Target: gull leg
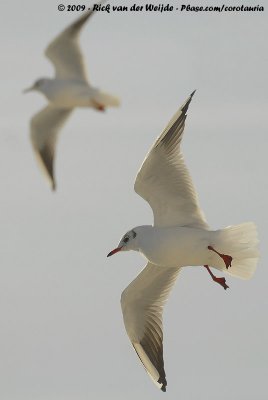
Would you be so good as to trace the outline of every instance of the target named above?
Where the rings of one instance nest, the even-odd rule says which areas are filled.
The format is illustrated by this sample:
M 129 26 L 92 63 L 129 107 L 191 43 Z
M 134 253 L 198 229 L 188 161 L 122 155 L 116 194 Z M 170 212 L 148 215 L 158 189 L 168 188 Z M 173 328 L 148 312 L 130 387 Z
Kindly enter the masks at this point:
M 92 101 L 93 105 L 96 110 L 104 112 L 102 111 L 105 111 L 105 107 L 104 105 L 97 102 L 93 100 Z
M 223 260 L 225 264 L 227 269 L 230 267 L 231 267 L 231 263 L 233 259 L 231 256 L 223 254 L 220 253 L 211 246 L 209 244 L 208 249 L 214 252 L 220 256 Z
M 226 279 L 223 277 L 219 278 L 214 275 L 210 269 L 208 265 L 204 265 L 205 269 L 206 268 L 213 280 L 214 281 L 222 286 L 225 290 L 230 287 L 226 284 Z
M 97 106 L 98 111 L 99 110 L 100 111 L 105 111 L 105 106 L 104 106 L 100 104 Z

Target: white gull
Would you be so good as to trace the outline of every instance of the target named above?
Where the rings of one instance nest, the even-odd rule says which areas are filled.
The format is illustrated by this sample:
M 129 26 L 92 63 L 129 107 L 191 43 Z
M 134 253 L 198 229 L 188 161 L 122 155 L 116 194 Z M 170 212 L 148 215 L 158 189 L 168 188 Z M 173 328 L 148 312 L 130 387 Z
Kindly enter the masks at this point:
M 55 79 L 43 78 L 39 79 L 29 88 L 23 92 L 26 92 L 35 90 L 41 92 L 48 99 L 49 103 L 46 107 L 33 116 L 30 123 L 31 129 L 31 139 L 34 150 L 38 160 L 50 183 L 54 191 L 56 186 L 54 174 L 54 165 L 55 149 L 59 131 L 75 107 L 90 107 L 103 112 L 107 106 L 114 107 L 119 105 L 119 99 L 100 90 L 89 83 L 83 57 L 78 40 L 81 29 L 93 13 L 92 9 L 84 14 L 61 33 L 48 45 L 45 54 L 55 66 Z
M 246 279 L 252 278 L 258 260 L 257 235 L 255 224 L 251 222 L 227 227 L 216 231 L 210 230 L 203 213 L 199 207 L 198 200 L 190 175 L 185 165 L 180 147 L 188 108 L 193 96 L 194 91 L 181 108 L 177 112 L 159 137 L 146 157 L 137 175 L 134 188 L 136 192 L 148 202 L 152 209 L 154 216 L 154 226 L 148 225 L 135 227 L 124 235 L 117 248 L 110 252 L 108 257 L 120 251 L 132 250 L 141 252 L 148 261 L 147 265 L 122 293 L 121 302 L 125 327 L 131 342 L 137 354 L 149 375 L 162 391 L 166 391 L 167 382 L 164 368 L 163 353 L 163 338 L 162 317 L 163 307 L 182 267 L 189 266 L 204 266 L 210 274 L 213 280 L 221 285 L 224 289 L 228 288 L 224 278 L 218 278 L 212 273 L 210 266 L 239 278 Z

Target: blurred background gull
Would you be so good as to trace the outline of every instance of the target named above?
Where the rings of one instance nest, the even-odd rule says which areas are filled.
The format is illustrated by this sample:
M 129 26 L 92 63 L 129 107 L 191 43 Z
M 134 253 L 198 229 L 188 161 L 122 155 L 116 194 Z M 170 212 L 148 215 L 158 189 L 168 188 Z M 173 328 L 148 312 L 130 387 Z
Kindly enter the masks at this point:
M 31 136 L 31 141 L 38 161 L 53 190 L 57 189 L 54 170 L 56 146 L 60 130 L 72 112 L 75 107 L 90 107 L 102 112 L 106 110 L 106 107 L 111 107 L 119 106 L 120 102 L 117 98 L 104 92 L 99 89 L 92 86 L 89 82 L 83 54 L 80 48 L 79 40 L 80 32 L 84 25 L 94 13 L 92 10 L 86 10 L 84 13 L 60 33 L 56 37 L 48 46 L 45 51 L 45 54 L 52 63 L 55 69 L 55 78 L 40 78 L 30 87 L 24 90 L 24 93 L 35 91 L 42 93 L 48 100 L 48 105 L 32 117 L 30 122 Z

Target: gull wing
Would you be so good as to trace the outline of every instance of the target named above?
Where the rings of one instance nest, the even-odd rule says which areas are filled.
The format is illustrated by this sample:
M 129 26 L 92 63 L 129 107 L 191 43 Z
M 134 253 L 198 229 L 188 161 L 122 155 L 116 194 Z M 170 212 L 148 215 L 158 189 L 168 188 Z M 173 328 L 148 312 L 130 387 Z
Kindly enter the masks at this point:
M 50 182 L 53 190 L 55 190 L 54 167 L 54 163 L 55 149 L 59 130 L 61 128 L 72 111 L 72 109 L 60 109 L 49 105 L 34 115 L 30 122 L 31 136 L 31 140 L 34 151 L 43 171 L 44 171 Z
M 82 81 L 87 81 L 87 74 L 83 56 L 80 48 L 79 39 L 79 35 L 82 28 L 86 22 L 94 12 L 90 10 L 81 15 L 80 18 L 69 26 L 50 43 L 45 51 L 45 54 L 54 65 L 56 72 L 56 77 L 60 79 L 74 79 Z
M 163 351 L 163 336 L 162 319 L 163 307 L 174 284 L 178 275 L 180 268 L 160 267 L 149 263 L 142 271 L 130 284 L 123 292 L 121 298 L 121 304 L 125 327 L 130 340 L 136 352 L 148 374 L 154 382 L 162 391 L 166 391 L 167 382 L 164 368 Z
M 134 187 L 135 191 L 143 198 L 147 201 L 153 210 L 155 226 L 191 226 L 203 228 L 208 228 L 204 215 L 199 206 L 197 196 L 189 173 L 184 161 L 180 146 L 182 138 L 189 105 L 195 92 L 193 92 L 182 106 L 172 118 L 147 155 L 137 175 Z

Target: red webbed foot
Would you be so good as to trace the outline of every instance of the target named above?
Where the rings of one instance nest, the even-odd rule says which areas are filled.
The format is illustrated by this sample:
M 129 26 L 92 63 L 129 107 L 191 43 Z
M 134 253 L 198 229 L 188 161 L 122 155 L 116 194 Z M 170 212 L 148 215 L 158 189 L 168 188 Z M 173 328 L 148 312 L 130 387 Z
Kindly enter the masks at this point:
M 105 106 L 101 105 L 98 105 L 97 108 L 98 110 L 104 112 L 105 110 Z
M 211 276 L 214 282 L 215 282 L 221 285 L 224 289 L 225 290 L 230 287 L 226 284 L 226 279 L 223 277 L 221 277 L 219 278 L 214 275 L 208 266 L 209 265 L 204 265 L 204 266 L 207 270 Z
M 231 263 L 233 259 L 230 255 L 220 254 L 222 253 L 220 253 L 211 246 L 209 244 L 208 249 L 214 252 L 220 256 L 223 260 L 227 269 L 230 267 L 231 267 Z
M 218 277 L 215 276 L 213 279 L 213 281 L 214 281 L 221 285 L 224 289 L 225 290 L 230 287 L 226 284 L 226 279 L 223 277 L 218 278 Z

